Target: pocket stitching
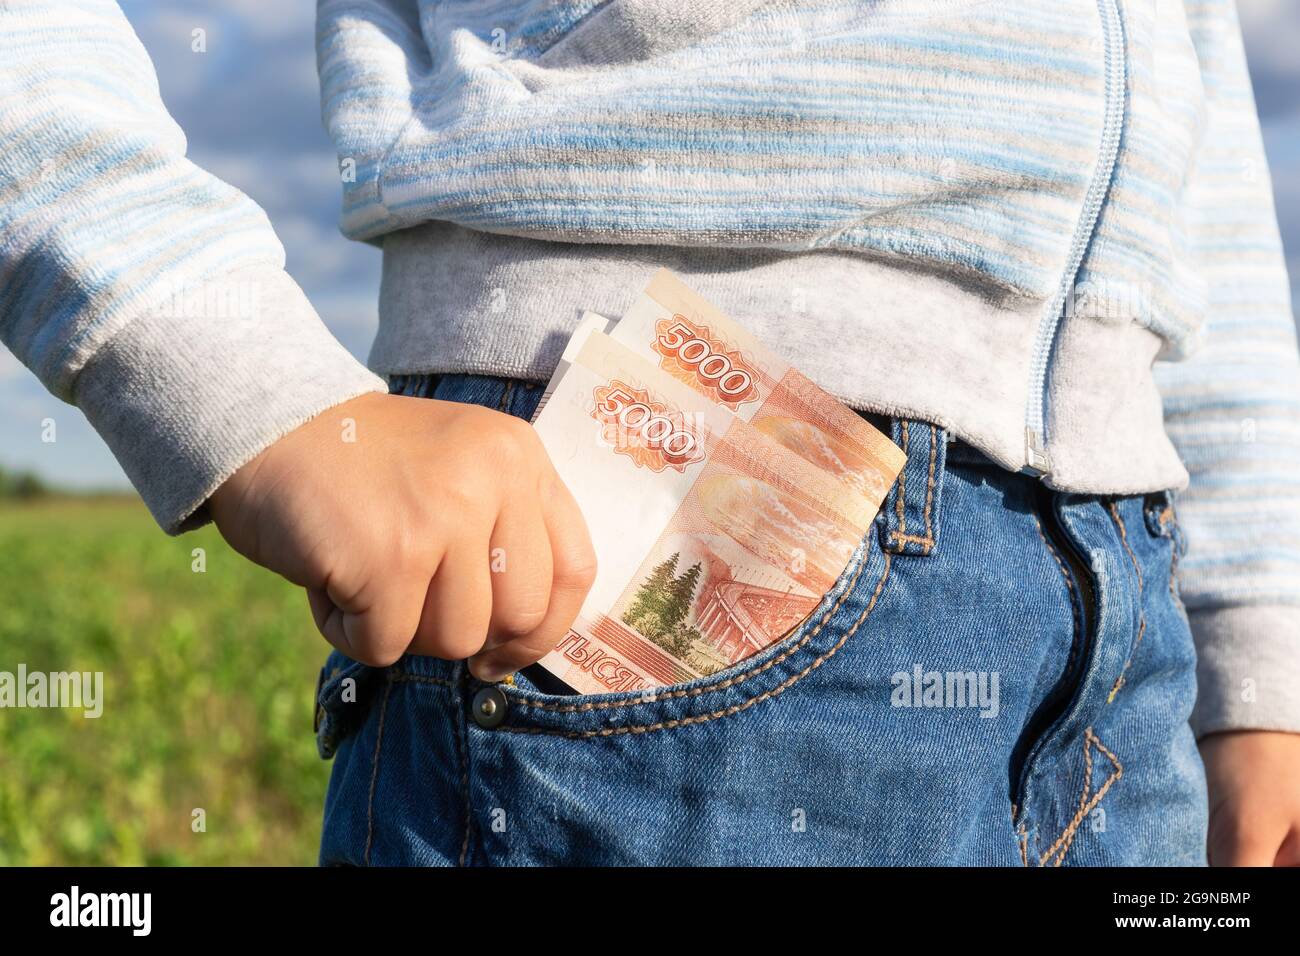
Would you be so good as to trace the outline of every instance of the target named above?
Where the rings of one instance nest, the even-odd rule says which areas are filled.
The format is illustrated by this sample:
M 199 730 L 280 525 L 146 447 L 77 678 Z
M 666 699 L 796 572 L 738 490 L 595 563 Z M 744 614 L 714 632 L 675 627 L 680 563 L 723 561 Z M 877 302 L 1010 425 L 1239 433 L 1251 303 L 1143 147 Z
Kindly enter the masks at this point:
M 1127 673 L 1134 660 L 1144 636 L 1146 627 L 1145 611 L 1143 607 L 1144 599 L 1144 588 L 1143 577 L 1139 563 L 1129 543 L 1125 525 L 1115 502 L 1108 502 L 1110 513 L 1118 528 L 1122 544 L 1130 559 L 1135 571 L 1138 588 L 1139 625 L 1136 637 L 1121 671 L 1107 697 L 1107 704 L 1111 703 L 1125 683 Z
M 501 726 L 499 730 L 514 733 L 560 736 L 572 739 L 586 739 L 627 734 L 637 734 L 688 726 L 743 712 L 758 703 L 777 696 L 819 667 L 830 658 L 852 637 L 874 609 L 889 575 L 891 560 L 889 552 L 883 552 L 885 565 L 881 576 L 867 606 L 836 644 L 798 673 L 792 675 L 772 689 L 742 702 L 710 713 L 640 725 L 629 725 L 585 731 L 565 731 L 557 729 Z M 766 669 L 785 659 L 810 640 L 843 601 L 843 596 L 834 609 L 797 645 L 758 669 L 739 676 L 730 683 L 737 683 Z M 689 695 L 701 693 L 711 688 L 698 688 Z M 677 696 L 687 696 L 688 692 L 682 690 Z M 850 585 L 845 594 L 853 589 Z
M 1064 579 L 1067 591 L 1067 596 L 1070 606 L 1074 631 L 1073 638 L 1078 639 L 1082 629 L 1081 615 L 1079 606 L 1082 602 L 1081 598 L 1076 599 L 1074 583 L 1061 556 L 1048 539 L 1043 529 L 1042 524 L 1037 515 L 1031 515 L 1040 538 L 1055 561 Z M 1074 658 L 1072 653 L 1070 663 Z
M 389 669 L 387 679 L 390 683 L 399 682 L 426 683 L 454 689 L 455 685 L 449 680 L 429 675 L 413 674 L 408 672 Z
M 890 544 L 896 548 L 898 553 L 906 553 L 904 549 L 910 543 L 919 546 L 922 555 L 928 555 L 934 546 L 935 542 L 931 519 L 932 506 L 934 493 L 937 457 L 937 433 L 934 425 L 929 425 L 930 433 L 929 463 L 924 514 L 925 535 L 907 533 L 905 506 L 907 461 L 898 476 L 895 504 L 898 529 L 890 532 Z M 907 420 L 901 420 L 900 427 L 902 444 L 901 449 L 906 459 L 910 461 L 909 442 L 909 424 Z
M 1101 801 L 1114 783 L 1122 777 L 1123 767 L 1116 755 L 1106 748 L 1091 726 L 1086 728 L 1084 739 L 1084 762 L 1085 766 L 1083 786 L 1078 809 L 1069 823 L 1058 838 L 1039 859 L 1039 867 L 1046 866 L 1048 860 L 1055 855 L 1053 867 L 1060 867 L 1084 819 Z M 1091 751 L 1092 746 L 1100 751 L 1111 763 L 1114 769 L 1089 800 L 1093 765 Z
M 778 655 L 758 666 L 720 682 L 687 689 L 676 690 L 650 696 L 646 695 L 629 700 L 595 701 L 582 704 L 558 704 L 518 697 L 513 699 L 514 703 L 546 711 L 567 714 L 637 706 L 684 697 L 694 697 L 705 693 L 725 690 L 742 683 L 783 662 L 815 638 L 830 619 L 836 614 L 855 588 L 858 580 L 870 559 L 869 544 L 851 578 L 832 607 L 827 610 L 818 623 L 795 644 Z M 873 605 L 889 571 L 889 553 L 882 550 L 885 560 L 884 571 L 867 610 Z M 862 619 L 854 623 L 854 630 Z

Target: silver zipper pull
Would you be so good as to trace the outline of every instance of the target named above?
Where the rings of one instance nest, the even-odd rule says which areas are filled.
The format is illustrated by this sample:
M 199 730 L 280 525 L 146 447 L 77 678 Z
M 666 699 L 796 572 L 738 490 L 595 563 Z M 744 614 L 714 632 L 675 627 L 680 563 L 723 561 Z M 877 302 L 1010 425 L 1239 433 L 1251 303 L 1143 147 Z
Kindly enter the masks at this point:
M 1026 470 L 1042 477 L 1050 476 L 1051 470 L 1051 460 L 1046 450 L 1042 436 L 1032 428 L 1026 428 Z

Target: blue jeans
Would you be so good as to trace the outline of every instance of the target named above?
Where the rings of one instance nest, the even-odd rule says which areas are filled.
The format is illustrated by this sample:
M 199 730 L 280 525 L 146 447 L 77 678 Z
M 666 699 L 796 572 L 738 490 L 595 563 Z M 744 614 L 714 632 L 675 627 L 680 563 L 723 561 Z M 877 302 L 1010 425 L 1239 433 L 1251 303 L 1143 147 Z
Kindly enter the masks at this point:
M 324 668 L 318 698 L 318 745 L 333 761 L 321 851 L 322 864 L 854 864 L 1061 865 L 1202 864 L 1205 856 L 1206 794 L 1202 765 L 1187 720 L 1195 695 L 1194 650 L 1174 577 L 1181 544 L 1168 494 L 1104 498 L 1054 492 L 1036 480 L 1007 472 L 929 423 L 885 421 L 909 462 L 838 583 L 804 624 L 766 651 L 716 675 L 653 692 L 564 697 L 531 670 L 486 692 L 461 663 L 409 655 L 387 669 L 368 668 L 334 652 Z M 394 392 L 479 403 L 528 418 L 542 388 L 501 379 L 459 376 L 397 378 Z M 490 721 L 472 703 L 482 691 L 501 703 Z

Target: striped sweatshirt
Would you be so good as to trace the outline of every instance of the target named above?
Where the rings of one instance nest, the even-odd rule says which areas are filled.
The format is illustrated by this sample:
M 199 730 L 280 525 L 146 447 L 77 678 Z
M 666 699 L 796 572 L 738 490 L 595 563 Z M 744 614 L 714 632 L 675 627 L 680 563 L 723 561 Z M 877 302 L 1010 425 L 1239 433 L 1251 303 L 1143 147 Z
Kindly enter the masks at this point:
M 149 59 L 113 2 L 0 0 L 0 338 L 59 396 L 83 408 L 167 531 L 199 524 L 210 492 L 258 451 L 326 407 L 383 386 L 383 374 L 462 371 L 545 379 L 583 308 L 619 314 L 657 266 L 669 266 L 854 407 L 937 422 L 1008 468 L 1030 472 L 1057 489 L 1108 495 L 1178 488 L 1177 509 L 1190 546 L 1178 577 L 1198 650 L 1197 733 L 1243 728 L 1300 730 L 1300 362 L 1268 175 L 1233 0 L 529 0 L 319 0 L 317 41 L 323 117 L 339 153 L 344 234 L 383 247 L 380 329 L 366 370 L 337 346 L 283 268 L 283 252 L 264 215 L 247 197 L 186 161 L 184 137 L 163 108 Z

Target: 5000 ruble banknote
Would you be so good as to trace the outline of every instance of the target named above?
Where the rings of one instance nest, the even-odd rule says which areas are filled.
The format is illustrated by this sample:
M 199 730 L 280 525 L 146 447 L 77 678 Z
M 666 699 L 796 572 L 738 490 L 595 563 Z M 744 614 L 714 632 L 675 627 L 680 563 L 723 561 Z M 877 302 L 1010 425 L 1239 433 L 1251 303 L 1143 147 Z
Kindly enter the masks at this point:
M 534 423 L 560 475 L 574 493 L 587 519 L 599 563 L 596 581 L 573 628 L 541 665 L 581 694 L 644 689 L 681 682 L 718 671 L 771 645 L 807 616 L 843 571 L 874 517 L 879 500 L 827 474 L 732 413 L 599 332 L 591 332 L 569 352 Z
M 667 270 L 661 268 L 622 319 L 601 330 L 712 401 L 728 409 L 818 468 L 855 487 L 876 505 L 882 500 L 903 465 L 904 456 L 896 445 L 856 413 L 830 395 Z

